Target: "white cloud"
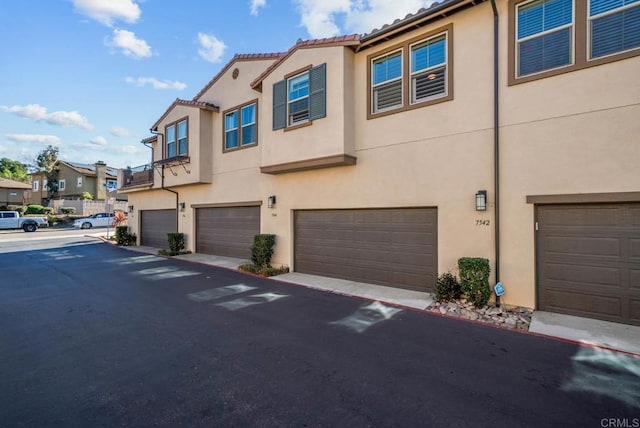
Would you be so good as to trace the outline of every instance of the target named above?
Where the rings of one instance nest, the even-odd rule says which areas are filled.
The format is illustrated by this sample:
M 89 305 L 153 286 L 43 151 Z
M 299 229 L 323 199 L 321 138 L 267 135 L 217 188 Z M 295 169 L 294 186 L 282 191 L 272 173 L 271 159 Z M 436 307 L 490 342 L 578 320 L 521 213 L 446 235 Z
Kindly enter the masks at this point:
M 305 27 L 312 38 L 322 38 L 335 36 L 348 33 L 357 33 L 361 34 L 369 32 L 386 24 L 390 24 L 396 19 L 402 19 L 408 14 L 412 14 L 423 8 L 429 7 L 435 0 L 404 0 L 400 2 L 394 2 L 386 0 L 328 0 L 320 2 L 313 0 L 295 0 L 298 6 L 298 10 L 301 16 L 301 24 Z M 343 29 L 338 25 L 341 18 L 344 22 Z
M 138 59 L 150 57 L 153 53 L 151 48 L 145 40 L 137 38 L 134 32 L 115 28 L 113 31 L 113 36 L 107 40 L 107 45 L 112 47 L 119 48 L 124 55 Z
M 11 107 L 4 106 L 0 106 L 0 110 L 37 121 L 43 121 L 50 124 L 68 127 L 76 126 L 88 130 L 93 130 L 94 128 L 85 117 L 81 115 L 76 111 L 57 111 L 49 113 L 46 108 L 37 104 L 28 104 L 30 105 L 23 106 L 15 105 Z
M 225 51 L 227 47 L 224 42 L 216 38 L 214 35 L 210 34 L 198 33 L 198 38 L 200 46 L 198 50 L 199 55 L 205 60 L 212 63 L 216 63 L 220 62 Z
M 90 140 L 90 143 L 101 146 L 103 146 L 107 144 L 107 141 L 105 137 L 99 136 Z
M 262 8 L 266 6 L 266 0 L 252 0 L 251 3 L 250 11 L 251 15 L 257 16 L 260 8 Z
M 170 81 L 166 80 L 162 81 L 152 77 L 142 77 L 136 78 L 130 77 L 126 77 L 125 80 L 127 83 L 134 84 L 137 86 L 142 87 L 149 84 L 155 89 L 166 89 L 181 90 L 185 89 L 187 85 L 185 83 L 178 81 Z
M 59 137 L 53 135 L 31 134 L 6 134 L 5 137 L 7 139 L 19 143 L 34 143 L 46 145 L 58 145 L 62 142 Z
M 110 129 L 110 133 L 115 136 L 118 137 L 129 137 L 133 135 L 130 131 L 122 127 L 115 126 Z
M 112 26 L 115 20 L 120 20 L 129 23 L 135 23 L 140 19 L 141 11 L 135 1 L 129 0 L 73 0 L 75 10 L 79 13 L 87 16 L 107 26 Z

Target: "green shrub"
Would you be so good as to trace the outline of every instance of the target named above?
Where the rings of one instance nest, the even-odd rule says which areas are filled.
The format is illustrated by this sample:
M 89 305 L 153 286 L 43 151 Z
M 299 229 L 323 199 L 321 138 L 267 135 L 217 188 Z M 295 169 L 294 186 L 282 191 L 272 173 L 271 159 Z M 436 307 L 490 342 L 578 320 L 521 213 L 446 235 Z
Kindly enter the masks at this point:
M 246 263 L 248 264 L 243 264 L 238 267 L 238 270 L 255 274 L 268 277 L 283 274 L 289 272 L 289 267 L 285 266 L 279 267 L 278 268 L 269 266 L 257 266 L 252 263 Z
M 43 214 L 49 215 L 53 215 L 55 212 L 54 208 L 50 207 L 44 207 L 43 212 Z
M 439 276 L 437 280 L 435 291 L 435 299 L 440 302 L 447 302 L 459 299 L 462 294 L 462 292 L 460 284 L 454 275 L 448 272 Z
M 169 246 L 170 255 L 175 255 L 179 254 L 184 250 L 185 246 L 184 233 L 167 233 Z
M 2 205 L 1 207 L 0 205 L 0 211 L 13 211 L 11 210 L 6 206 Z
M 59 219 L 56 217 L 52 215 L 47 214 L 47 218 L 49 226 L 52 226 L 59 222 Z
M 60 211 L 62 214 L 75 214 L 76 212 L 76 208 L 74 207 L 62 207 L 61 206 Z
M 275 239 L 275 235 L 271 234 L 258 234 L 254 236 L 254 244 L 251 248 L 251 260 L 254 265 L 260 267 L 270 267 L 271 259 L 274 253 Z
M 28 205 L 24 213 L 25 215 L 32 214 L 45 214 L 45 209 L 46 208 L 41 205 L 33 204 L 29 204 L 31 205 Z
M 129 233 L 128 230 L 128 226 L 118 226 L 114 229 L 116 229 L 115 234 L 115 240 L 117 244 L 117 245 L 126 246 L 128 243 L 128 237 Z
M 462 291 L 466 294 L 467 298 L 478 308 L 485 307 L 491 295 L 491 290 L 489 284 L 489 279 L 490 269 L 489 260 L 482 258 L 472 258 L 467 257 L 458 259 L 458 263 L 460 278 L 460 283 Z

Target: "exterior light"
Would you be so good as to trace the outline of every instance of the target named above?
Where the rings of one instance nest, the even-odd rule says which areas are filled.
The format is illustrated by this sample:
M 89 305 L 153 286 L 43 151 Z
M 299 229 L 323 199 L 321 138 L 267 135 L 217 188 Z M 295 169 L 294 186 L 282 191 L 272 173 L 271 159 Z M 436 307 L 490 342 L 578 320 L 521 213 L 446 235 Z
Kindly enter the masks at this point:
M 486 211 L 487 207 L 487 191 L 485 190 L 480 190 L 475 194 L 476 206 L 476 211 Z
M 185 202 L 180 202 L 179 205 L 181 211 L 184 211 L 185 210 L 185 206 L 186 206 Z
M 434 73 L 432 73 L 427 76 L 428 80 L 433 80 L 437 78 L 437 75 Z
M 268 208 L 274 208 L 274 207 L 276 203 L 276 196 L 274 195 L 268 197 Z
M 134 211 L 134 207 L 133 205 L 129 205 L 128 210 L 129 213 L 133 213 Z

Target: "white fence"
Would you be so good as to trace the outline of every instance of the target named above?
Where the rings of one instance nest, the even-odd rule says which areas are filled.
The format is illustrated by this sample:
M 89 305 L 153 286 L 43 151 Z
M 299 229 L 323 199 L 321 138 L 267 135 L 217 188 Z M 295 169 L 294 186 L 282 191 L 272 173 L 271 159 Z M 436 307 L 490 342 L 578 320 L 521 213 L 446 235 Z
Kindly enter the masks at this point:
M 81 200 L 54 200 L 50 201 L 49 206 L 53 207 L 56 213 L 61 213 L 61 207 L 75 207 L 77 215 L 90 215 L 102 212 L 110 212 L 113 210 L 119 210 L 127 212 L 127 201 L 117 201 L 107 207 L 105 201 Z

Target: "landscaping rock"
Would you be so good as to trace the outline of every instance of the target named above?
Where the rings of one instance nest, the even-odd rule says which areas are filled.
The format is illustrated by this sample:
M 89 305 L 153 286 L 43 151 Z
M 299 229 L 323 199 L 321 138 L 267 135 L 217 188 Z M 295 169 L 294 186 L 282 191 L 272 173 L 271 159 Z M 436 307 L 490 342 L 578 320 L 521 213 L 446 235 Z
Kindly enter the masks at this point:
M 502 309 L 497 307 L 490 307 L 492 308 L 488 308 L 485 313 L 490 316 L 499 315 L 503 313 Z

